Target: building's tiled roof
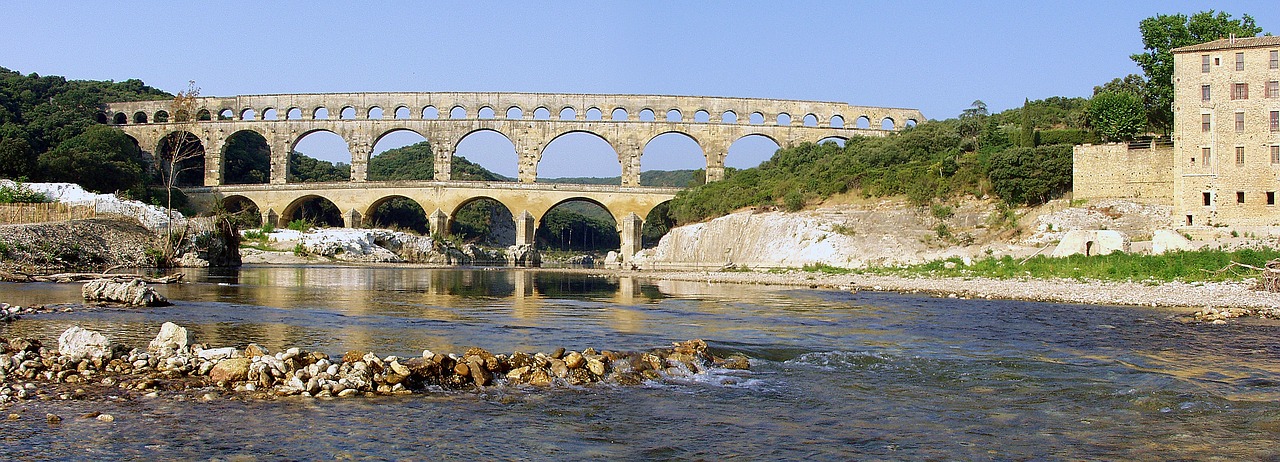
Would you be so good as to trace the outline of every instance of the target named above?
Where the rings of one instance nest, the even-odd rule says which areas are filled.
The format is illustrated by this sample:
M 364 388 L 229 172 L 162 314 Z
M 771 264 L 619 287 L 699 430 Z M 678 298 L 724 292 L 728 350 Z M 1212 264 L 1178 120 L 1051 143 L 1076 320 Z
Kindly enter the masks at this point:
M 1199 44 L 1176 48 L 1172 50 L 1175 53 L 1196 52 L 1229 49 L 1261 47 L 1272 46 L 1280 46 L 1280 36 L 1261 36 L 1257 37 L 1225 38 Z

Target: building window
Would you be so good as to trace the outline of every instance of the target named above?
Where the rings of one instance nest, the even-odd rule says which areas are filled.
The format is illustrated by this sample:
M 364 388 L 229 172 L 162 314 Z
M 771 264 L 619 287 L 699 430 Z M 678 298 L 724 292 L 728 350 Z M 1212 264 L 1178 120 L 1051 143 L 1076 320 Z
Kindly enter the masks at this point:
M 1266 194 L 1267 205 L 1275 205 L 1275 199 L 1276 193 L 1273 191 L 1267 191 Z
M 1202 85 L 1202 101 L 1207 102 L 1211 100 L 1211 85 Z
M 1236 194 L 1236 200 L 1238 204 L 1244 204 L 1245 202 L 1245 193 L 1242 191 L 1237 191 Z
M 1186 225 L 1188 226 L 1192 226 L 1193 224 L 1193 215 L 1186 215 Z
M 1280 97 L 1280 81 L 1268 81 L 1266 86 L 1265 95 L 1268 98 L 1275 98 Z
M 1271 145 L 1270 149 L 1271 164 L 1280 164 L 1280 145 Z
M 1231 100 L 1239 100 L 1248 99 L 1248 83 L 1235 83 L 1232 88 Z
M 1211 157 L 1211 147 L 1202 147 L 1202 154 L 1201 156 L 1204 166 L 1208 167 L 1210 165 Z
M 1280 131 L 1280 111 L 1270 111 L 1269 124 L 1271 132 L 1275 132 Z
M 1280 69 L 1280 50 L 1271 50 L 1269 53 L 1270 60 L 1269 61 L 1269 69 Z
M 1212 196 L 1211 192 L 1204 192 L 1202 193 L 1203 205 L 1206 206 L 1211 206 L 1212 204 Z
M 1244 52 L 1240 52 L 1235 54 L 1235 70 L 1240 71 L 1244 70 Z
M 1202 73 L 1210 73 L 1210 56 L 1206 54 L 1207 55 L 1202 55 L 1202 59 L 1201 68 Z
M 1211 121 L 1211 114 L 1202 114 L 1202 132 L 1210 132 L 1212 128 Z
M 1245 148 L 1242 146 L 1235 146 L 1236 162 L 1237 165 L 1244 165 L 1245 161 Z
M 1235 114 L 1235 128 L 1237 133 L 1241 133 L 1245 130 L 1244 115 L 1243 111 Z

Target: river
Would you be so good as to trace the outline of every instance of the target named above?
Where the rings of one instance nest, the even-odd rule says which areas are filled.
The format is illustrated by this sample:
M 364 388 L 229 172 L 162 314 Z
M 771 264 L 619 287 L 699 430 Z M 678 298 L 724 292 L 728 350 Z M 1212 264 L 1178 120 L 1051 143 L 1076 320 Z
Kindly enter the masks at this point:
M 28 336 L 50 343 L 71 324 L 101 331 L 118 343 L 144 347 L 166 320 L 188 327 L 202 344 L 242 347 L 253 341 L 275 352 L 292 345 L 337 356 L 354 349 L 413 357 L 425 350 L 460 353 L 472 345 L 499 352 L 575 349 L 645 350 L 692 338 L 704 338 L 716 353 L 744 353 L 751 358 L 751 371 L 725 371 L 628 387 L 606 384 L 575 388 L 491 387 L 485 390 L 346 399 L 197 400 L 195 394 L 125 400 L 24 401 L 3 410 L 24 417 L 0 422 L 0 459 L 198 459 L 245 460 L 388 459 L 857 460 L 1194 459 L 1280 459 L 1280 322 L 1242 319 L 1226 325 L 1184 323 L 1166 309 L 935 298 L 901 294 L 665 281 L 569 272 L 499 269 L 454 270 L 387 267 L 255 267 L 225 272 L 193 273 L 192 283 L 159 287 L 176 305 L 149 309 L 96 308 L 30 316 L 0 328 L 0 337 Z M 16 304 L 77 303 L 79 285 L 0 284 L 0 301 Z M 113 414 L 111 423 L 77 417 L 90 411 Z M 65 417 L 59 425 L 44 422 L 46 411 Z

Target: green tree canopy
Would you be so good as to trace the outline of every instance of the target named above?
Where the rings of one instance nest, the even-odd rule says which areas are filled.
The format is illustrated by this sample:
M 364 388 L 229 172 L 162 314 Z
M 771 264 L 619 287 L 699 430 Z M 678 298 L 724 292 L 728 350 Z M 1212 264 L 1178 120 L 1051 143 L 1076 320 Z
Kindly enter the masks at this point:
M 1105 139 L 1109 141 L 1129 140 L 1139 133 L 1146 124 L 1145 108 L 1142 100 L 1139 96 L 1127 91 L 1106 91 L 1093 96 L 1089 108 L 1089 122 L 1092 128 Z
M 121 131 L 102 125 L 93 125 L 83 132 L 61 143 L 54 149 L 39 156 L 39 164 L 47 179 L 54 181 L 78 183 L 87 190 L 104 193 L 134 189 L 142 184 L 144 177 L 144 165 L 140 150 L 132 139 Z
M 1139 25 L 1143 40 L 1144 52 L 1132 55 L 1132 59 L 1142 68 L 1147 77 L 1146 87 L 1152 103 L 1148 105 L 1148 119 L 1154 128 L 1167 132 L 1172 127 L 1173 75 L 1173 49 L 1223 38 L 1233 35 L 1237 37 L 1252 37 L 1262 32 L 1262 28 L 1256 25 L 1254 19 L 1248 14 L 1242 15 L 1240 19 L 1232 19 L 1232 14 L 1210 10 L 1187 16 L 1182 14 L 1166 15 L 1161 14 L 1142 20 Z

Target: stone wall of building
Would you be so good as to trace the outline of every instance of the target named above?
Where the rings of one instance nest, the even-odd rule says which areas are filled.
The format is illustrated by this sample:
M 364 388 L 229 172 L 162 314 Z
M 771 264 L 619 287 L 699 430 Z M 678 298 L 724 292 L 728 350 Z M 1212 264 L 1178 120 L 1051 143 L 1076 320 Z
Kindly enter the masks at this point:
M 1073 199 L 1101 199 L 1120 198 L 1140 202 L 1171 205 L 1173 198 L 1173 147 L 1166 145 L 1111 143 L 1099 145 L 1077 145 L 1073 151 Z

